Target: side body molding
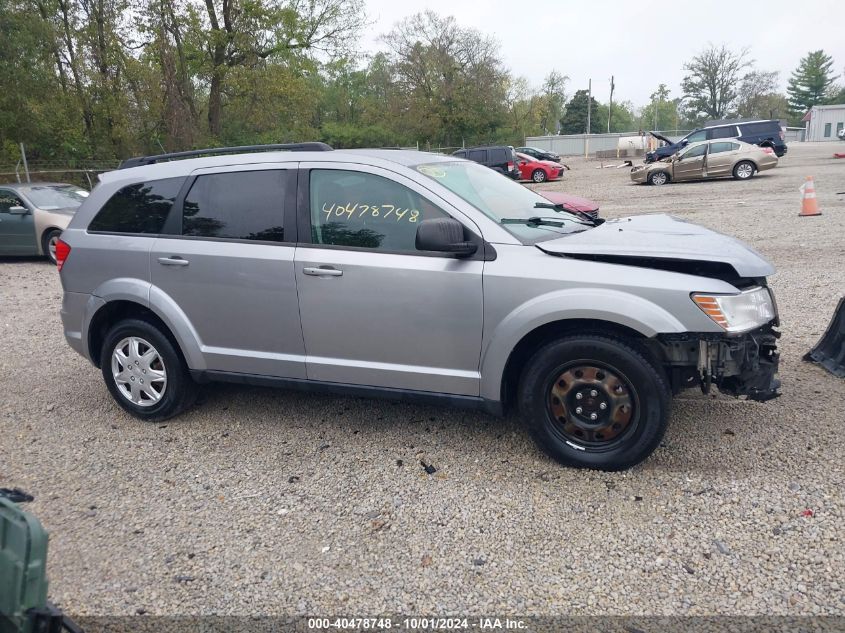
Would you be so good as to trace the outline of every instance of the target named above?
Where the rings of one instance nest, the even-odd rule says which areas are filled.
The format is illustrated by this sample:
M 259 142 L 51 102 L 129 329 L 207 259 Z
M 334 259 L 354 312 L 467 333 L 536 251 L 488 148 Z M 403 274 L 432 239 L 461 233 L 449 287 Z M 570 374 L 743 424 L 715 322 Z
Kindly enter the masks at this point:
M 571 319 L 584 319 L 605 321 L 629 327 L 647 337 L 662 333 L 683 332 L 687 330 L 680 321 L 664 309 L 646 299 L 621 291 L 600 288 L 592 289 L 576 288 L 551 292 L 532 299 L 514 308 L 486 337 L 481 360 L 481 396 L 486 399 L 497 401 L 501 399 L 501 382 L 509 355 L 522 338 L 535 329 L 549 323 Z

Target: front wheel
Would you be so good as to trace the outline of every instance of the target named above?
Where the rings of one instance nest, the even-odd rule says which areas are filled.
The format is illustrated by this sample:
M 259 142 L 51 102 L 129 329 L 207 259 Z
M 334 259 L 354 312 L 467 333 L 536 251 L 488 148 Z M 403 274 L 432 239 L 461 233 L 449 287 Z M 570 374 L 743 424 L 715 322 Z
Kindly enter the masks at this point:
M 749 161 L 741 161 L 734 167 L 733 174 L 735 179 L 743 180 L 751 178 L 754 174 L 756 170 L 756 166 Z
M 623 340 L 597 335 L 585 335 L 564 338 L 548 344 L 536 352 L 527 365 L 519 385 L 519 403 L 521 412 L 538 445 L 552 457 L 565 465 L 612 471 L 627 469 L 645 460 L 659 444 L 665 432 L 669 417 L 669 392 L 662 374 L 642 353 Z
M 141 319 L 127 319 L 116 324 L 106 335 L 101 351 L 100 361 L 103 377 L 112 396 L 121 407 L 136 417 L 150 421 L 160 421 L 179 414 L 194 402 L 197 389 L 181 356 L 168 338 L 154 325 Z
M 57 229 L 53 229 L 46 232 L 42 237 L 42 251 L 45 257 L 47 257 L 54 266 L 57 262 L 56 253 L 56 246 L 61 234 L 61 231 Z
M 650 184 L 657 186 L 661 186 L 666 184 L 669 180 L 668 174 L 664 171 L 656 171 L 649 176 L 649 180 Z
M 535 169 L 532 173 L 532 180 L 536 183 L 540 183 L 545 182 L 547 178 L 546 174 L 543 170 L 539 169 Z

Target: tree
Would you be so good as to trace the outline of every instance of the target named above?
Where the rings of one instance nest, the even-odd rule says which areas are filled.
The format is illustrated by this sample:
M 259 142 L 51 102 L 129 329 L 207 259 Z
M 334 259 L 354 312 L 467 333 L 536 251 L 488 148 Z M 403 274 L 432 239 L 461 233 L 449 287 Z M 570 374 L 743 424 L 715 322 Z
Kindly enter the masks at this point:
M 679 120 L 678 105 L 678 100 L 670 98 L 670 91 L 665 84 L 660 83 L 655 92 L 650 95 L 650 103 L 641 110 L 639 120 L 639 129 L 644 130 L 661 130 L 665 131 L 677 129 Z
M 569 77 L 560 73 L 553 69 L 545 78 L 541 91 L 543 102 L 541 105 L 540 124 L 542 128 L 543 134 L 553 134 L 557 133 L 561 116 L 563 112 L 566 101 L 565 85 L 569 81 Z
M 694 118 L 708 117 L 712 119 L 722 119 L 732 113 L 732 109 L 738 93 L 738 86 L 741 72 L 752 65 L 747 58 L 747 51 L 744 49 L 737 54 L 724 46 L 717 48 L 712 46 L 695 56 L 683 66 L 686 72 L 681 85 L 684 95 L 688 100 L 686 104 L 687 115 Z
M 587 126 L 588 91 L 578 89 L 566 106 L 565 112 L 560 122 L 561 125 L 560 134 L 582 134 L 586 132 Z M 590 121 L 590 133 L 602 133 L 602 121 L 596 116 L 599 106 L 598 102 L 593 98 L 589 96 L 589 100 L 591 110 Z M 606 113 L 604 121 L 606 126 Z
M 510 80 L 499 56 L 500 47 L 497 41 L 473 29 L 461 28 L 453 17 L 442 18 L 430 10 L 412 16 L 400 22 L 382 40 L 389 48 L 393 75 L 400 89 L 396 95 L 403 100 L 404 124 L 421 140 L 453 145 L 469 139 L 486 140 L 504 123 L 507 113 L 506 95 Z
M 610 132 L 629 132 L 636 131 L 636 126 L 634 122 L 633 105 L 630 101 L 613 102 L 611 120 Z M 608 110 L 609 104 L 598 103 L 595 111 L 592 116 L 596 117 L 598 125 L 605 131 L 608 119 Z
M 833 58 L 825 54 L 823 50 L 817 50 L 809 53 L 801 59 L 798 66 L 792 73 L 788 83 L 787 91 L 790 109 L 797 115 L 804 115 L 812 106 L 824 103 L 829 96 L 828 91 L 833 87 L 837 76 L 832 75 Z
M 736 106 L 737 112 L 740 117 L 761 119 L 780 118 L 786 118 L 788 104 L 785 96 L 779 93 L 778 88 L 779 71 L 770 71 L 752 70 L 744 76 L 739 88 Z

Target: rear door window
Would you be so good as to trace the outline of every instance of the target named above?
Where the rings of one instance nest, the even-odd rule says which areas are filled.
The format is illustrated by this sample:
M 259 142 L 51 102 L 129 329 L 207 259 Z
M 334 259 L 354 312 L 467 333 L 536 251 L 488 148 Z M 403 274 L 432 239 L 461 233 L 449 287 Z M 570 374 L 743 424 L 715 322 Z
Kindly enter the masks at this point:
M 727 126 L 723 127 L 714 128 L 709 131 L 711 139 L 732 138 L 738 136 L 737 130 L 736 126 Z
M 197 177 L 186 197 L 183 205 L 182 234 L 186 236 L 212 238 L 280 242 L 284 241 L 283 219 L 285 192 L 285 170 L 263 170 L 259 171 L 243 171 L 202 175 Z
M 739 145 L 734 143 L 726 142 L 715 142 L 710 145 L 710 154 L 729 152 L 738 149 Z
M 468 152 L 468 158 L 475 162 L 482 163 L 482 164 L 486 163 L 486 156 L 487 152 L 484 150 L 474 150 Z
M 504 149 L 494 149 L 489 151 L 491 164 L 495 165 L 499 165 L 505 163 L 509 161 L 508 152 Z
M 144 234 L 159 234 L 185 179 L 181 177 L 132 184 L 122 188 L 109 199 L 88 226 L 88 232 Z

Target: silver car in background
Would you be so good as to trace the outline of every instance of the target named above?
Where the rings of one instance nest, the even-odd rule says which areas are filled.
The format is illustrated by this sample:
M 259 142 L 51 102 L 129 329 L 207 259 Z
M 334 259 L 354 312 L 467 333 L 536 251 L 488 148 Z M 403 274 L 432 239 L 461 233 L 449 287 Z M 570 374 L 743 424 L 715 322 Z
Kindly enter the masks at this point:
M 131 159 L 102 178 L 59 241 L 59 265 L 64 293 L 61 315 L 68 344 L 98 367 L 116 403 L 140 419 L 159 420 L 181 413 L 194 402 L 198 384 L 215 380 L 417 401 L 480 409 L 497 414 L 516 406 L 541 448 L 566 465 L 615 470 L 638 464 L 658 446 L 668 423 L 671 394 L 693 386 L 762 401 L 777 396 L 776 307 L 766 280 L 774 267 L 746 244 L 716 232 L 660 214 L 605 221 L 571 213 L 490 169 L 455 157 L 400 150 L 334 150 L 318 142 L 261 148 L 228 148 Z
M 15 183 L 0 185 L 0 256 L 9 255 L 23 256 L 28 255 L 47 256 L 54 264 L 56 260 L 55 250 L 59 235 L 67 226 L 76 211 L 88 195 L 87 191 L 74 185 L 62 183 Z

